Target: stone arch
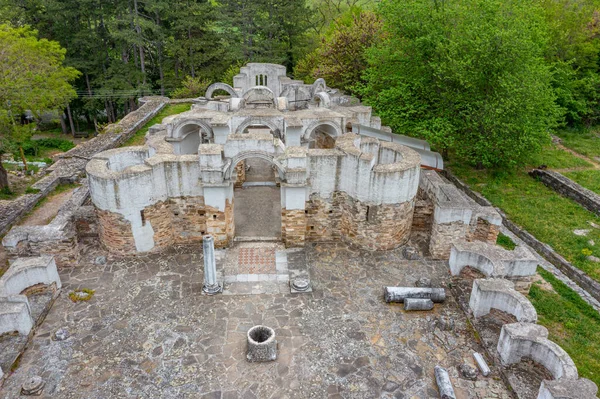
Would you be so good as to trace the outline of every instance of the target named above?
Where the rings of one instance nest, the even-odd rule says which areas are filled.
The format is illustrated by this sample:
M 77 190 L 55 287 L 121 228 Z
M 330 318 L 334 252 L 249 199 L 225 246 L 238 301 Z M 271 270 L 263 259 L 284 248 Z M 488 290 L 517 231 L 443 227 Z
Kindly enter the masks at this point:
M 243 94 L 244 106 L 246 107 L 254 105 L 266 105 L 270 107 L 276 108 L 275 96 L 272 90 L 265 86 L 256 86 L 251 88 Z
M 182 128 L 189 125 L 196 125 L 205 130 L 210 137 L 214 137 L 214 133 L 211 124 L 201 119 L 184 119 L 174 124 L 172 131 L 172 138 L 183 138 Z M 185 135 L 190 134 L 186 133 Z
M 267 152 L 261 151 L 244 151 L 237 154 L 231 158 L 231 163 L 225 173 L 225 179 L 230 180 L 235 170 L 235 166 L 240 162 L 245 160 L 249 158 L 257 158 L 265 160 L 270 163 L 274 165 L 278 169 L 279 176 L 282 181 L 284 180 L 285 172 L 284 166 L 275 159 L 274 155 Z
M 240 124 L 235 130 L 235 134 L 243 134 L 245 130 L 249 127 L 254 126 L 267 126 L 272 130 L 274 137 L 281 139 L 281 131 L 279 127 L 271 120 L 253 117 L 249 117 Z
M 327 88 L 325 80 L 322 78 L 318 78 L 313 84 L 311 88 L 311 92 L 313 95 L 313 96 L 317 93 L 321 91 L 326 91 Z
M 330 120 L 319 120 L 312 123 L 308 126 L 304 132 L 303 137 L 305 140 L 309 140 L 312 133 L 320 126 L 327 126 L 335 132 L 331 137 L 335 139 L 343 134 L 342 129 L 339 124 L 334 121 Z
M 330 96 L 326 92 L 322 91 L 321 92 L 315 93 L 313 97 L 313 101 L 317 103 L 319 107 L 324 108 L 329 108 L 331 105 L 331 100 Z
M 227 92 L 231 95 L 232 98 L 239 98 L 239 96 L 233 87 L 225 83 L 219 82 L 210 85 L 207 89 L 205 94 L 205 98 L 210 99 L 212 99 L 212 96 L 215 90 L 223 90 Z

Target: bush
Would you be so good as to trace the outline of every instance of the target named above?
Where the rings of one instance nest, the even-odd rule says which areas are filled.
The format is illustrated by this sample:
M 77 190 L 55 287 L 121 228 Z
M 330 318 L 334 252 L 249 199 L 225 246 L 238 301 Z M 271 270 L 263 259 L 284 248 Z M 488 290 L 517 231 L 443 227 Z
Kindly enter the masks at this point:
M 178 88 L 171 93 L 171 98 L 194 98 L 199 97 L 204 95 L 208 86 L 210 85 L 210 81 L 204 78 L 187 76 L 182 83 L 182 87 Z
M 61 151 L 65 152 L 75 147 L 75 144 L 69 140 L 58 138 L 43 138 L 45 139 L 31 140 L 24 142 L 22 147 L 25 155 L 30 155 L 37 156 L 39 149 L 57 149 Z

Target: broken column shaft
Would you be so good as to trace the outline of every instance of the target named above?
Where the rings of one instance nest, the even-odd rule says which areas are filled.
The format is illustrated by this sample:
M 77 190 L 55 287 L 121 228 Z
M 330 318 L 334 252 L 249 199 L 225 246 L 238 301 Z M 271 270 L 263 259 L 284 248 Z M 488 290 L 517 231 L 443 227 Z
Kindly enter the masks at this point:
M 428 310 L 432 310 L 434 306 L 434 302 L 430 299 L 416 298 L 405 298 L 404 303 L 404 310 L 411 311 Z
M 384 297 L 386 302 L 403 302 L 407 298 L 416 298 L 429 299 L 437 303 L 445 301 L 445 290 L 442 288 L 432 288 L 410 287 L 384 287 Z
M 210 235 L 205 235 L 203 238 L 204 269 L 204 279 L 203 292 L 209 295 L 213 295 L 222 291 L 222 286 L 218 283 L 217 278 L 216 265 L 214 249 L 214 238 Z
M 487 377 L 490 373 L 491 372 L 485 360 L 481 354 L 474 351 L 473 356 L 474 358 L 482 374 L 482 375 Z
M 456 399 L 456 397 L 450 379 L 448 372 L 443 368 L 439 366 L 435 366 L 434 372 L 440 395 L 440 399 Z

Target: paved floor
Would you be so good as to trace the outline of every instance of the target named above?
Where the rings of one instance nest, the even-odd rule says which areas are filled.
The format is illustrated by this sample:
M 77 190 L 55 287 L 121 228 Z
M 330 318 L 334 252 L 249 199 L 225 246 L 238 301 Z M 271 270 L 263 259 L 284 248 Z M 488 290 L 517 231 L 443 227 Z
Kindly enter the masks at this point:
M 201 247 L 175 247 L 165 253 L 124 258 L 108 257 L 107 264 L 95 264 L 94 259 L 103 252 L 95 248 L 83 255 L 79 268 L 60 271 L 64 289 L 24 355 L 16 372 L 9 377 L 0 393 L 0 398 L 15 398 L 26 378 L 37 373 L 47 381 L 43 397 L 62 398 L 426 398 L 438 398 L 432 369 L 437 363 L 448 368 L 459 398 L 510 398 L 495 369 L 491 377 L 469 382 L 458 375 L 457 367 L 464 362 L 472 363 L 472 350 L 481 350 L 453 296 L 430 312 L 407 313 L 398 305 L 385 304 L 382 298 L 382 285 L 412 285 L 420 276 L 430 276 L 436 286 L 446 286 L 448 279 L 447 267 L 443 262 L 402 260 L 401 250 L 379 253 L 362 252 L 340 244 L 323 245 L 308 248 L 307 255 L 314 292 L 302 294 L 202 296 Z M 272 363 L 248 363 L 245 358 L 246 331 L 255 324 L 264 324 L 275 328 L 279 345 L 279 358 Z M 66 294 L 77 287 L 97 290 L 90 302 L 71 303 Z M 60 327 L 67 327 L 72 335 L 67 341 L 53 341 L 50 336 Z M 455 321 L 455 329 L 445 330 L 439 316 Z
M 271 186 L 257 186 L 253 187 L 236 188 L 234 192 L 234 211 L 235 233 L 236 237 L 280 237 L 281 233 L 281 213 L 280 188 Z

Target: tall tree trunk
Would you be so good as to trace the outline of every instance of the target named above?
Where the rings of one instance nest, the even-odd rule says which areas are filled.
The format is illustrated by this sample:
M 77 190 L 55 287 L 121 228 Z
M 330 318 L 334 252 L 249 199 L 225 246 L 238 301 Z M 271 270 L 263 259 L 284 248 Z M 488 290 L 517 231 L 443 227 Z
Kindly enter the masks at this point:
M 143 84 L 145 87 L 146 83 L 145 62 L 144 46 L 140 44 L 139 48 L 140 68 L 143 78 Z M 138 16 L 139 17 L 137 0 L 134 0 L 135 22 L 135 29 L 139 37 L 141 43 L 143 43 L 142 32 L 141 27 L 137 21 Z
M 68 130 L 65 119 L 65 114 L 63 110 L 61 110 L 60 113 L 60 121 L 62 132 L 64 135 L 68 134 Z
M 19 151 L 21 159 L 24 165 L 24 170 L 27 171 L 28 171 L 28 167 L 24 152 L 22 147 L 20 145 L 19 147 Z
M 9 187 L 8 174 L 1 161 L 0 159 L 0 191 L 9 191 L 10 189 Z
M 92 93 L 89 77 L 88 73 L 86 71 L 85 75 L 88 94 L 90 97 L 91 99 Z M 94 111 L 93 116 L 93 122 L 95 135 L 97 135 L 98 134 L 97 121 L 96 115 Z M 86 115 L 89 119 L 89 115 L 87 114 Z
M 195 71 L 193 59 L 193 53 L 191 35 L 191 28 L 188 28 L 189 51 L 189 59 L 190 65 L 191 77 L 194 78 L 195 76 Z
M 72 115 L 70 108 L 70 106 L 68 103 L 67 108 L 67 114 L 69 121 L 70 126 L 72 135 L 75 136 L 75 132 L 76 132 L 73 120 Z

